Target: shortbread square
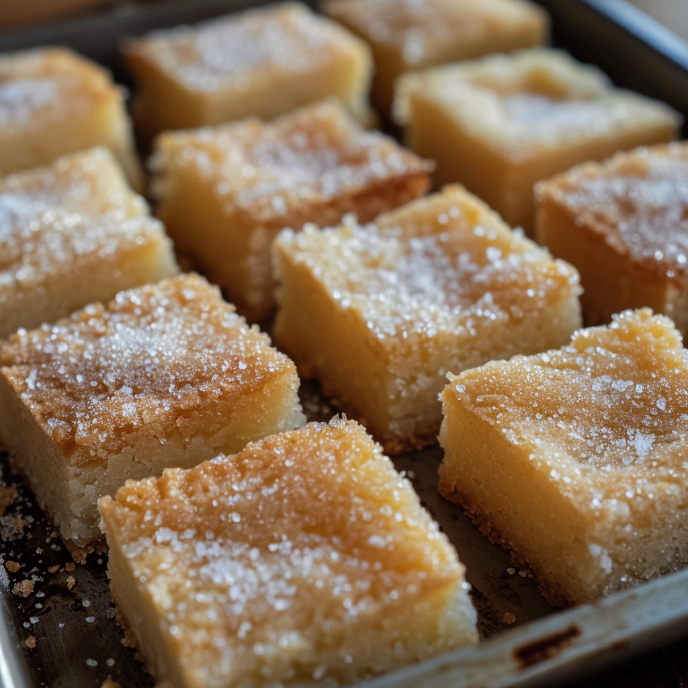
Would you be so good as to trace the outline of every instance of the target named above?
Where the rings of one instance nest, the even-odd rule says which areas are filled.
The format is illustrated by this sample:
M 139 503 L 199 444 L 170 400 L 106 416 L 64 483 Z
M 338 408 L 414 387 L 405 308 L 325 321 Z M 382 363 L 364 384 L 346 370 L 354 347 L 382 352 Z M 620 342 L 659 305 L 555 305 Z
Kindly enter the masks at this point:
M 66 316 L 94 301 L 109 301 L 120 291 L 174 276 L 178 271 L 171 242 L 159 221 L 150 217 L 147 203 L 128 186 L 121 170 L 107 149 L 97 148 L 61 158 L 49 166 L 0 178 L 0 340 L 21 327 L 31 329 Z
M 534 211 L 533 185 L 588 160 L 602 160 L 618 151 L 666 142 L 678 137 L 681 117 L 667 106 L 634 93 L 614 88 L 604 75 L 595 68 L 578 63 L 564 52 L 546 49 L 530 49 L 511 54 L 491 56 L 467 63 L 437 68 L 405 76 L 399 79 L 395 109 L 398 120 L 406 126 L 406 142 L 412 150 L 437 161 L 436 183 L 460 182 L 500 213 L 507 223 L 532 231 Z
M 126 60 L 140 86 L 134 105 L 135 118 L 143 133 L 152 136 L 164 130 L 198 127 L 238 120 L 253 116 L 268 120 L 329 96 L 336 97 L 357 117 L 366 122 L 371 118 L 368 94 L 372 70 L 372 57 L 365 43 L 334 22 L 312 13 L 306 5 L 296 2 L 285 3 L 242 12 L 196 26 L 160 31 L 128 42 L 125 47 Z
M 618 314 L 610 326 L 580 330 L 564 348 L 530 357 L 518 356 L 507 362 L 494 362 L 458 375 L 442 393 L 444 417 L 440 439 L 446 455 L 440 470 L 439 491 L 448 499 L 464 506 L 486 535 L 510 548 L 516 562 L 533 573 L 551 603 L 564 606 L 589 601 L 688 566 L 688 487 L 685 480 L 685 464 L 688 448 L 688 398 L 685 381 L 688 374 L 688 356 L 671 321 L 646 309 Z
M 211 285 L 196 275 L 187 275 L 121 293 L 106 307 L 96 303 L 53 325 L 19 333 L 0 346 L 0 440 L 10 451 L 12 462 L 25 476 L 38 501 L 58 527 L 62 537 L 76 547 L 87 546 L 100 537 L 97 502 L 102 495 L 112 495 L 127 479 L 159 474 L 168 466 L 191 467 L 222 452 L 237 452 L 250 441 L 301 425 L 304 421 L 297 395 L 299 382 L 293 362 L 270 346 L 269 337 L 247 326 Z
M 276 234 L 285 227 L 300 229 L 307 221 L 322 227 L 337 224 L 345 213 L 354 212 L 363 223 L 373 220 L 380 213 L 416 199 L 429 189 L 432 165 L 399 147 L 393 140 L 378 133 L 364 132 L 334 99 L 304 108 L 267 125 L 253 118 L 237 124 L 161 135 L 153 165 L 158 174 L 154 190 L 160 202 L 156 210 L 175 242 L 177 250 L 191 258 L 211 280 L 224 288 L 241 313 L 256 321 L 267 319 L 274 311 L 274 283 L 270 261 L 270 247 Z
M 613 314 L 632 308 L 649 307 L 672 318 L 680 331 L 688 333 L 688 144 L 674 144 L 618 154 L 601 164 L 589 163 L 537 185 L 536 235 L 539 243 L 546 245 L 554 254 L 574 264 L 580 272 L 584 292 L 581 301 L 587 325 L 609 323 Z
M 250 444 L 237 456 L 222 456 L 189 470 L 167 469 L 161 478 L 128 483 L 112 498 L 101 499 L 100 508 L 110 550 L 109 570 L 112 592 L 120 614 L 155 678 L 180 688 L 345 685 L 476 641 L 475 615 L 456 553 L 422 506 L 411 486 L 358 424 L 335 419 L 329 424 L 316 423 Z
M 526 0 L 325 0 L 322 10 L 365 40 L 371 46 L 375 64 L 372 93 L 372 102 L 388 114 L 391 109 L 395 80 L 403 74 L 443 64 L 480 57 L 493 53 L 503 53 L 544 44 L 548 37 L 548 19 L 545 10 Z
M 564 262 L 552 260 L 547 252 L 509 228 L 480 201 L 459 187 L 447 187 L 444 191 L 380 216 L 373 224 L 362 226 L 353 222 L 325 231 L 282 232 L 275 243 L 279 288 L 274 334 L 277 344 L 295 360 L 302 376 L 318 378 L 327 394 L 335 395 L 346 411 L 363 423 L 391 454 L 435 443 L 442 416 L 438 396 L 446 382 L 446 374 L 519 353 L 533 353 L 564 344 L 581 324 L 577 271 Z
M 135 152 L 131 126 L 125 107 L 123 90 L 112 82 L 111 75 L 101 67 L 65 48 L 45 48 L 0 56 L 0 176 L 49 164 L 59 157 L 97 146 L 108 147 L 123 168 L 130 182 L 138 191 L 143 185 L 141 169 Z

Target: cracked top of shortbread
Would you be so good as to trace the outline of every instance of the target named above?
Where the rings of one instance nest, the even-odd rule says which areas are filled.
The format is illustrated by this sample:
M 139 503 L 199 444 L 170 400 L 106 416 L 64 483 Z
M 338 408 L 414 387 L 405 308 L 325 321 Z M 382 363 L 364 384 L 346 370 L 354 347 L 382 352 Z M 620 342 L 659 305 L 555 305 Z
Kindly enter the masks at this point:
M 65 48 L 44 48 L 0 56 L 0 137 L 4 129 L 9 135 L 14 128 L 30 129 L 35 126 L 47 126 L 52 121 L 68 118 L 78 112 L 84 112 L 112 98 L 121 99 L 121 90 L 113 84 L 109 75 L 105 70 Z
M 470 336 L 493 321 L 522 320 L 527 314 L 578 293 L 579 276 L 575 269 L 562 261 L 554 261 L 548 253 L 520 234 L 512 231 L 483 203 L 460 187 L 454 186 L 381 216 L 372 224 L 361 226 L 352 221 L 338 228 L 319 231 L 283 232 L 277 239 L 278 250 L 288 253 L 292 261 L 305 265 L 322 283 L 340 308 L 357 310 L 373 337 L 393 343 L 412 334 L 424 334 L 431 337 L 443 331 Z
M 154 164 L 157 170 L 169 174 L 176 169 L 191 169 L 206 183 L 212 186 L 228 211 L 241 210 L 257 222 L 289 223 L 304 206 L 331 201 L 372 188 L 377 184 L 414 175 L 426 176 L 432 169 L 432 164 L 419 158 L 380 133 L 364 131 L 351 118 L 337 101 L 331 99 L 303 108 L 267 125 L 255 119 L 225 126 L 165 134 L 160 139 Z M 164 178 L 159 181 L 158 194 L 164 195 Z
M 294 366 L 288 358 L 271 347 L 269 337 L 248 326 L 221 297 L 218 290 L 196 275 L 187 275 L 121 293 L 107 307 L 94 304 L 53 325 L 46 325 L 29 332 L 21 331 L 0 346 L 0 369 L 47 434 L 59 445 L 70 462 L 96 460 L 110 452 L 119 452 L 141 430 L 164 442 L 178 437 L 209 436 L 225 427 L 228 408 L 238 407 L 244 397 L 260 391 L 268 381 L 282 375 L 294 376 L 294 386 L 299 385 Z
M 395 105 L 395 116 L 400 123 L 406 124 L 409 116 L 409 99 L 416 96 L 434 102 L 460 123 L 462 129 L 516 160 L 525 159 L 571 145 L 579 145 L 645 127 L 661 126 L 679 128 L 681 117 L 666 105 L 631 92 L 614 88 L 602 72 L 593 67 L 579 63 L 562 51 L 534 47 L 507 55 L 493 55 L 470 62 L 438 67 L 400 78 Z
M 685 271 L 688 264 L 688 146 L 682 142 L 654 148 L 644 148 L 628 153 L 620 153 L 602 164 L 588 163 L 541 184 L 537 193 L 551 197 L 575 214 L 576 222 L 589 227 L 598 233 L 621 254 L 627 254 L 633 259 L 655 264 L 665 272 Z
M 346 681 L 347 655 L 356 656 L 357 628 L 369 638 L 372 630 L 387 635 L 396 615 L 446 586 L 461 585 L 463 570 L 452 547 L 420 503 L 407 479 L 401 477 L 360 425 L 336 419 L 329 424 L 316 423 L 253 443 L 236 456 L 217 458 L 190 470 L 167 469 L 161 478 L 127 483 L 114 498 L 100 501 L 111 547 L 117 547 L 129 561 L 134 576 L 148 589 L 159 620 L 191 682 L 207 685 L 237 684 L 261 672 L 264 680 L 282 683 L 296 667 L 305 676 Z
M 569 346 L 534 356 L 517 356 L 506 362 L 496 362 L 458 375 L 443 393 L 445 403 L 460 402 L 493 426 L 498 427 L 512 444 L 522 445 L 536 463 L 543 464 L 564 493 L 582 493 L 592 509 L 626 510 L 637 500 L 660 498 L 662 493 L 683 489 L 688 458 L 688 389 L 685 382 L 688 371 L 688 355 L 681 343 L 681 337 L 669 319 L 645 309 L 618 314 L 609 327 L 588 328 L 575 333 Z
M 61 158 L 50 166 L 8 176 L 0 181 L 0 302 L 16 290 L 29 288 L 40 283 L 47 275 L 60 271 L 77 269 L 80 261 L 116 255 L 130 246 L 143 245 L 159 240 L 164 231 L 160 222 L 148 216 L 148 208 L 144 200 L 129 188 L 118 165 L 105 148 L 96 149 Z
M 261 85 L 261 80 L 269 74 L 306 74 L 331 59 L 331 55 L 359 50 L 358 40 L 330 21 L 314 14 L 302 3 L 287 2 L 271 7 L 251 10 L 218 19 L 193 27 L 181 26 L 171 30 L 157 31 L 143 38 L 127 42 L 126 51 L 148 61 L 170 78 L 181 83 L 189 90 L 209 93 L 224 89 L 250 90 Z
M 471 47 L 499 36 L 513 34 L 545 24 L 543 13 L 533 5 L 513 0 L 336 0 L 325 4 L 325 11 L 336 17 L 342 17 L 360 33 L 376 44 L 392 45 L 400 48 L 405 63 L 424 65 L 435 55 L 444 53 L 449 48 L 468 43 Z

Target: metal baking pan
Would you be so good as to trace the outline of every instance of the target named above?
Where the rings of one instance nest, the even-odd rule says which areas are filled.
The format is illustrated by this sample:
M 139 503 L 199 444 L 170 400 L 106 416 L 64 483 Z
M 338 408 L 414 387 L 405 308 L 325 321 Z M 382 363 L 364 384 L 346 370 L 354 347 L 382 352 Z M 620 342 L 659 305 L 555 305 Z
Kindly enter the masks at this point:
M 361 688 L 480 688 L 551 685 L 567 682 L 688 635 L 688 571 L 677 573 L 602 601 L 561 612 L 548 605 L 533 582 L 511 564 L 508 554 L 485 539 L 458 507 L 443 500 L 437 492 L 437 470 L 442 453 L 437 447 L 395 458 L 395 465 L 409 476 L 422 500 L 456 547 L 465 565 L 478 615 L 482 643 L 361 684 Z M 17 497 L 0 520 L 0 663 L 0 687 L 99 688 L 108 675 L 126 688 L 151 688 L 154 684 L 130 648 L 124 647 L 106 577 L 106 556 L 92 554 L 85 565 L 73 567 L 69 554 L 19 478 L 12 476 L 6 455 L 0 454 L 1 481 L 17 490 Z M 669 102 L 688 119 L 688 45 L 622 0 L 539 0 L 551 12 L 555 42 L 583 60 L 598 64 L 616 83 Z M 0 34 L 0 53 L 49 44 L 65 44 L 111 68 L 120 81 L 126 82 L 117 49 L 120 39 L 161 27 L 200 20 L 261 3 L 254 0 L 160 0 L 143 3 L 120 0 L 110 9 L 37 28 Z M 327 420 L 335 410 L 324 408 L 315 385 L 305 383 L 302 392 L 305 409 L 312 420 Z

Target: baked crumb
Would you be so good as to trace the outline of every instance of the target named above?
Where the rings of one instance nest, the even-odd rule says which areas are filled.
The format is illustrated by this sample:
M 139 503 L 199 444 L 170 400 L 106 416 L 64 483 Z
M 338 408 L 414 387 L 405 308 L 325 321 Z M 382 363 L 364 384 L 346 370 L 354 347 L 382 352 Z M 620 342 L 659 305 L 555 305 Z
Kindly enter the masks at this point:
M 26 598 L 34 591 L 35 581 L 28 579 L 22 581 L 17 583 L 13 587 L 13 593 L 18 596 Z

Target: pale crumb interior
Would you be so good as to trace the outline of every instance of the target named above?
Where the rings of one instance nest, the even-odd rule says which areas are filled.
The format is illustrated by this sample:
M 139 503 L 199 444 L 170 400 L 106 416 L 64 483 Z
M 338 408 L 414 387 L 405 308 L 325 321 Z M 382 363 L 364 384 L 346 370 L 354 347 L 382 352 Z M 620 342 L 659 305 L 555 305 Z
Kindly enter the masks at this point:
M 493 363 L 458 376 L 443 393 L 446 420 L 441 438 L 446 454 L 440 473 L 440 488 L 444 495 L 466 504 L 479 523 L 514 551 L 517 558 L 534 571 L 545 591 L 556 604 L 585 602 L 686 566 L 688 527 L 683 516 L 688 497 L 682 478 L 688 417 L 688 402 L 683 383 L 688 364 L 688 357 L 671 322 L 646 310 L 621 314 L 610 327 L 578 331 L 568 347 L 531 357 L 517 357 L 506 363 Z
M 214 688 L 229 685 L 343 685 L 476 641 L 475 616 L 455 551 L 425 511 L 409 484 L 356 423 L 337 421 L 330 425 L 316 424 L 250 445 L 239 455 L 219 458 L 189 471 L 167 471 L 160 480 L 126 484 L 114 500 L 102 499 L 100 507 L 111 553 L 110 575 L 115 599 L 157 678 L 179 688 L 200 684 Z

